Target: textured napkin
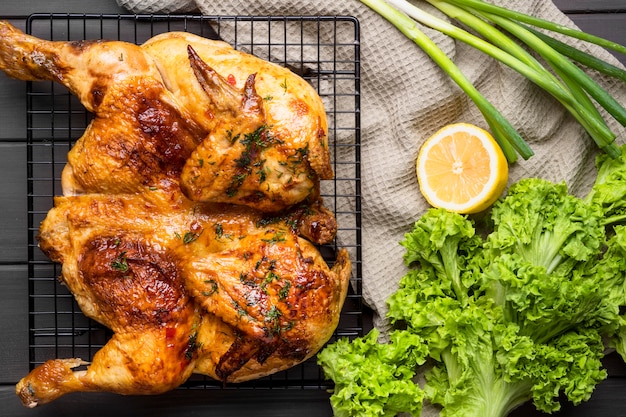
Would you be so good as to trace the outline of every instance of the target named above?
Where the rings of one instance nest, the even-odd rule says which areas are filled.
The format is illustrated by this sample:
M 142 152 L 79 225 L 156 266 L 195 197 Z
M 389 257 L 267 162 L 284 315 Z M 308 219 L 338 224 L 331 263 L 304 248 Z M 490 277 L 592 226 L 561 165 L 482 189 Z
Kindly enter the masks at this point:
M 387 310 L 386 301 L 406 271 L 402 259 L 404 250 L 398 243 L 428 206 L 419 192 L 415 172 L 415 161 L 420 144 L 438 129 L 449 123 L 468 122 L 487 127 L 479 111 L 454 83 L 414 44 L 397 31 L 394 27 L 357 0 L 216 0 L 117 0 L 120 5 L 135 13 L 178 12 L 198 11 L 208 15 L 350 15 L 359 19 L 361 33 L 361 135 L 363 294 L 364 300 L 375 312 L 375 325 L 384 331 L 389 328 L 384 318 Z M 476 86 L 509 120 L 529 143 L 536 155 L 526 161 L 521 159 L 510 168 L 510 183 L 523 177 L 538 176 L 554 181 L 566 181 L 573 193 L 583 195 L 588 191 L 595 177 L 594 158 L 597 152 L 593 142 L 584 131 L 560 106 L 557 102 L 513 71 L 469 47 L 431 30 L 425 29 Z M 498 0 L 493 2 L 529 14 L 551 20 L 570 27 L 576 27 L 550 0 Z M 626 84 L 599 76 L 594 76 L 621 103 L 626 105 Z M 603 49 L 580 42 L 567 42 L 618 65 L 616 59 Z M 618 136 L 618 143 L 624 142 L 624 130 L 611 119 L 610 126 Z M 416 1 L 421 7 L 430 8 L 425 2 Z

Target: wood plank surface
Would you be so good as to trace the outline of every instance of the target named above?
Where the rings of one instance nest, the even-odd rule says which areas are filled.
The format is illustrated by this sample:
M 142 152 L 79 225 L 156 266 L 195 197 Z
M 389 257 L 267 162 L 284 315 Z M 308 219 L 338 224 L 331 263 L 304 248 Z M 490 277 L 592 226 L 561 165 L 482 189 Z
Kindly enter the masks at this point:
M 2 114 L 0 114 L 0 141 L 22 140 L 25 138 L 26 126 L 26 103 L 24 98 L 26 89 L 26 85 L 23 81 L 7 78 L 3 73 L 0 82 L 0 110 L 2 110 Z M 14 21 L 19 25 L 20 21 Z
M 319 391 L 280 390 L 238 391 L 233 390 L 202 392 L 195 390 L 179 390 L 157 397 L 121 397 L 109 394 L 71 394 L 50 405 L 32 410 L 25 409 L 14 394 L 14 383 L 28 371 L 28 295 L 26 210 L 25 87 L 23 82 L 12 80 L 0 73 L 0 169 L 2 174 L 0 208 L 2 213 L 0 223 L 0 324 L 0 416 L 14 417 L 55 416 L 88 416 L 99 417 L 148 416 L 152 417 L 169 416 L 189 417 L 194 416 L 324 417 L 332 415 L 327 393 Z M 555 4 L 565 11 L 584 30 L 626 44 L 626 0 L 555 0 Z M 570 417 L 594 416 L 599 417 L 626 416 L 626 369 L 620 358 L 613 354 L 606 361 L 611 376 L 599 386 L 589 402 L 577 407 L 567 406 L 553 416 Z M 86 13 L 126 13 L 114 0 L 1 0 L 0 5 L 0 18 L 8 18 L 19 27 L 24 28 L 24 17 L 34 12 Z M 514 411 L 513 417 L 540 416 L 530 404 Z M 626 57 L 618 57 L 625 64 Z
M 28 291 L 27 270 L 26 265 L 0 265 L 0 351 L 0 384 L 13 384 L 28 371 Z M 1 413 L 4 403 L 0 401 L 0 415 L 9 415 Z
M 26 143 L 17 141 L 13 142 L 0 142 L 0 168 L 2 172 L 2 196 L 0 202 L 0 228 L 3 236 L 0 240 L 0 264 L 20 263 L 27 261 L 27 222 L 26 213 L 27 209 L 26 192 Z
M 572 20 L 582 30 L 618 43 L 622 45 L 626 45 L 626 12 L 620 13 L 608 13 L 604 14 L 590 13 L 573 13 L 569 15 Z M 616 53 L 616 57 L 624 64 L 626 64 L 626 56 L 622 55 Z
M 29 0 L 3 0 L 0 3 L 0 16 L 27 16 L 34 13 L 128 13 L 128 11 L 121 7 L 113 0 Z
M 554 4 L 561 10 L 567 14 L 584 12 L 585 13 L 608 13 L 616 11 L 623 11 L 625 8 L 624 0 L 554 0 Z
M 3 416 L 12 417 L 166 417 L 174 416 L 179 417 L 332 417 L 328 394 L 322 391 L 276 390 L 262 392 L 231 390 L 218 391 L 176 390 L 159 396 L 141 397 L 126 397 L 103 393 L 73 393 L 61 398 L 50 404 L 32 409 L 24 409 L 14 392 L 13 387 L 0 387 L 0 401 Z

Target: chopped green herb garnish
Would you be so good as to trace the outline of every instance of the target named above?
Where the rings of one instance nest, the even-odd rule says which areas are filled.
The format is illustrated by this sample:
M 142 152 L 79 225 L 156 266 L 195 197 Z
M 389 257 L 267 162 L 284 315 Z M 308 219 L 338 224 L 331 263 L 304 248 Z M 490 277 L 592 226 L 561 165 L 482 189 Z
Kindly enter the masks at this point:
M 261 183 L 265 181 L 267 177 L 267 172 L 269 172 L 269 168 L 261 168 L 257 170 L 256 173 L 259 178 L 259 182 Z
M 202 230 L 200 233 L 196 233 L 191 231 L 189 231 L 185 233 L 183 237 L 183 242 L 184 244 L 188 244 L 193 242 L 199 238 L 202 233 Z
M 280 317 L 282 316 L 282 313 L 274 304 L 267 313 L 265 317 L 266 322 L 271 322 L 275 321 Z
M 285 280 L 285 284 L 281 289 L 279 292 L 279 299 L 282 301 L 286 299 L 288 295 L 289 291 L 291 287 L 291 281 L 287 280 Z
M 206 291 L 202 292 L 203 297 L 204 296 L 210 296 L 218 292 L 218 283 L 214 280 L 210 279 L 212 280 L 205 280 L 204 283 L 210 286 L 210 287 L 209 291 Z
M 248 174 L 246 173 L 242 173 L 234 175 L 228 188 L 226 192 L 229 197 L 233 197 L 236 195 L 239 188 L 243 183 L 245 180 Z
M 129 269 L 129 267 L 126 256 L 126 252 L 124 251 L 119 254 L 110 264 L 113 269 L 122 272 L 127 272 Z
M 270 259 L 270 264 L 268 268 L 268 270 L 272 271 L 275 270 L 276 265 L 277 261 L 276 259 L 272 259 L 271 261 Z
M 288 323 L 285 327 L 281 327 L 281 322 L 282 312 L 274 304 L 268 311 L 265 316 L 265 322 L 268 323 L 268 327 L 266 327 L 266 330 L 273 335 L 277 335 L 284 331 L 290 330 L 293 326 L 293 322 Z
M 231 144 L 233 144 L 239 139 L 240 135 L 241 134 L 233 135 L 233 134 L 232 130 L 228 129 L 226 133 L 227 139 Z
M 194 352 L 200 347 L 200 345 L 197 341 L 197 337 L 198 335 L 197 331 L 193 333 L 189 336 L 189 339 L 187 347 L 185 351 L 185 358 L 190 361 L 193 357 Z
M 271 270 L 266 274 L 263 284 L 262 282 L 261 288 L 265 291 L 266 291 L 267 286 L 271 284 L 274 281 L 280 281 L 281 279 L 282 278 Z
M 263 262 L 267 261 L 268 258 L 264 256 L 259 261 L 258 260 L 255 266 L 255 270 L 258 270 L 262 264 Z
M 245 309 L 242 308 L 237 302 L 233 300 L 232 303 L 233 309 L 234 307 L 237 312 L 237 313 L 240 317 L 245 316 L 249 315 L 248 314 Z
M 249 287 L 254 287 L 252 288 L 258 287 L 258 285 L 254 280 L 249 277 L 247 273 L 242 272 L 241 274 L 240 272 L 240 282 L 245 285 Z
M 276 244 L 277 243 L 286 241 L 285 234 L 284 232 L 280 231 L 274 234 L 271 238 L 265 239 L 260 239 L 264 242 L 272 244 Z

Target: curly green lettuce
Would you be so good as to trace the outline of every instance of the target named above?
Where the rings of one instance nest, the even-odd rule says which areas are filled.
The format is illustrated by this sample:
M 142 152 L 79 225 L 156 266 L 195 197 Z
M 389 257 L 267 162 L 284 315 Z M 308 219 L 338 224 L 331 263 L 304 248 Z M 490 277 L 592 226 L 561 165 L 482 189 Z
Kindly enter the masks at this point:
M 487 237 L 486 246 L 496 256 L 501 253 L 515 253 L 532 265 L 545 268 L 548 274 L 559 268 L 566 269 L 558 273 L 566 274 L 577 266 L 579 262 L 588 260 L 598 254 L 604 241 L 604 228 L 602 222 L 602 213 L 595 205 L 591 205 L 570 194 L 565 183 L 556 184 L 539 178 L 526 178 L 511 186 L 506 197 L 494 205 L 491 218 L 494 224 L 494 231 Z
M 607 277 L 612 277 L 614 282 L 610 287 L 612 290 L 609 296 L 617 308 L 622 307 L 622 315 L 619 310 L 613 311 L 611 315 L 607 318 L 606 332 L 609 338 L 609 343 L 621 356 L 626 362 L 626 313 L 623 313 L 626 302 L 626 285 L 621 278 L 626 276 L 626 234 L 626 225 L 616 225 L 613 230 L 613 234 L 609 240 L 606 252 L 598 264 L 598 269 L 602 271 Z M 610 321 L 616 315 L 617 319 Z
M 364 417 L 392 417 L 401 412 L 409 412 L 416 416 L 420 416 L 424 393 L 413 381 L 417 366 L 423 364 L 427 355 L 426 347 L 421 338 L 414 334 L 401 330 L 391 331 L 389 343 L 378 343 L 379 331 L 373 328 L 366 336 L 349 341 L 346 337 L 323 349 L 317 356 L 318 363 L 322 366 L 327 377 L 332 379 L 336 385 L 330 399 L 335 417 L 359 416 Z
M 592 189 L 586 197 L 585 201 L 590 204 L 598 204 L 603 213 L 603 222 L 608 225 L 622 223 L 626 220 L 626 156 L 622 153 L 626 151 L 626 144 L 619 149 L 622 154 L 619 158 L 611 158 L 603 154 L 597 156 L 596 161 L 597 175 Z
M 525 181 L 517 187 L 494 209 L 495 229 L 481 244 L 477 244 L 473 223 L 464 216 L 436 209 L 429 210 L 417 223 L 403 243 L 410 254 L 427 252 L 434 230 L 448 230 L 450 236 L 437 238 L 439 248 L 456 247 L 459 285 L 453 289 L 450 278 L 436 256 L 406 256 L 406 261 L 417 260 L 418 265 L 401 280 L 399 290 L 389 298 L 389 316 L 394 323 L 407 325 L 407 330 L 424 338 L 435 365 L 427 375 L 425 390 L 430 401 L 442 407 L 441 416 L 505 416 L 522 403 L 532 399 L 538 409 L 549 413 L 560 409 L 559 397 L 564 394 L 573 404 L 587 400 L 596 384 L 606 377 L 600 361 L 603 355 L 602 327 L 611 315 L 606 312 L 614 307 L 607 297 L 609 289 L 601 284 L 605 277 L 597 273 L 595 259 L 603 248 L 604 234 L 597 211 L 587 209 L 581 201 L 563 191 L 563 186 L 545 181 Z M 548 248 L 552 256 L 528 256 Z M 524 224 L 525 230 L 513 230 L 508 224 Z M 536 239 L 537 248 L 531 248 L 535 242 L 524 237 L 523 232 Z M 573 213 L 585 215 L 588 221 L 583 222 Z M 534 200 L 548 202 L 549 206 L 535 204 Z M 507 229 L 505 233 L 498 233 L 503 224 Z M 432 265 L 427 262 L 427 258 L 436 260 Z
M 337 383 L 331 400 L 336 416 L 393 415 L 397 412 L 419 413 L 421 400 L 440 406 L 440 415 L 446 417 L 504 417 L 521 404 L 530 401 L 541 411 L 551 413 L 560 409 L 562 399 L 578 404 L 589 399 L 595 388 L 607 375 L 602 364 L 607 339 L 626 359 L 626 261 L 626 226 L 615 225 L 620 221 L 621 199 L 604 187 L 622 182 L 619 172 L 626 172 L 626 162 L 602 159 L 601 174 L 589 197 L 581 199 L 569 193 L 567 186 L 536 178 L 524 179 L 511 186 L 507 195 L 493 206 L 489 223 L 492 228 L 479 235 L 471 218 L 440 209 L 429 209 L 417 222 L 401 243 L 406 250 L 404 258 L 408 271 L 387 301 L 389 307 L 388 318 L 405 340 L 404 355 L 381 353 L 401 346 L 399 342 L 377 343 L 377 333 L 354 341 L 342 340 L 325 348 L 319 356 L 324 372 Z M 424 386 L 415 385 L 410 367 L 428 358 Z M 400 391 L 402 401 L 390 401 Z M 401 370 L 397 376 L 392 372 L 395 366 Z M 356 370 L 363 370 L 370 380 Z

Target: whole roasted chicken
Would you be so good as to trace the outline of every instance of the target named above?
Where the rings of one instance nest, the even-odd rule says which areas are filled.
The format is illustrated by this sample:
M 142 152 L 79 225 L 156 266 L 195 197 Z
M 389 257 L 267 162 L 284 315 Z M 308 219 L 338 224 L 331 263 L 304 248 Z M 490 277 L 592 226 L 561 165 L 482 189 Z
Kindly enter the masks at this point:
M 27 80 L 54 80 L 68 87 L 95 117 L 70 152 L 62 177 L 63 196 L 59 196 L 40 227 L 39 242 L 42 251 L 62 266 L 61 282 L 70 289 L 83 313 L 113 330 L 113 336 L 88 364 L 80 358 L 52 359 L 38 366 L 15 387 L 24 404 L 33 408 L 73 391 L 106 391 L 123 394 L 155 394 L 170 390 L 185 382 L 192 373 L 200 373 L 225 382 L 245 381 L 286 369 L 314 355 L 330 337 L 336 327 L 347 290 L 351 266 L 346 250 L 339 251 L 331 269 L 315 246 L 333 241 L 337 228 L 333 214 L 324 207 L 319 196 L 319 180 L 333 176 L 329 158 L 325 112 L 318 96 L 308 84 L 286 69 L 234 50 L 227 44 L 181 33 L 161 34 L 141 46 L 115 41 L 52 42 L 26 35 L 6 22 L 0 22 L 0 68 L 12 77 Z

